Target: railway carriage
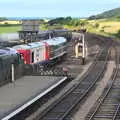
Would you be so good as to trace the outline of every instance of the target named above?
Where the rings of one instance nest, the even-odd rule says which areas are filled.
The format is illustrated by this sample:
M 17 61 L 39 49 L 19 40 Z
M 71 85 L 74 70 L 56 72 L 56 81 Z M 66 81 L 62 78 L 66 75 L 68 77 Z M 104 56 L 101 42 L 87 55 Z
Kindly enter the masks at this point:
M 55 29 L 57 30 L 53 30 L 54 35 L 57 37 L 63 37 L 67 39 L 67 42 L 71 41 L 72 37 L 72 32 L 70 30 L 64 29 Z
M 51 38 L 59 37 L 63 37 L 67 39 L 67 41 L 70 41 L 72 38 L 72 32 L 70 30 L 64 29 L 55 29 L 55 30 L 41 31 L 38 33 L 37 38 L 37 39 L 42 40 L 47 40 Z
M 47 54 L 46 46 L 47 48 L 46 44 L 39 42 L 35 42 L 33 43 L 29 43 L 28 46 L 30 46 L 31 58 L 32 61 L 31 62 L 35 64 L 36 63 L 41 63 L 46 61 L 47 60 L 48 60 L 46 53 Z
M 42 64 L 46 64 L 50 62 L 52 61 L 50 60 L 54 60 L 61 57 L 62 56 L 66 53 L 66 42 L 67 42 L 65 38 L 63 37 L 56 37 L 58 38 L 54 38 L 39 42 L 35 42 L 27 44 L 14 46 L 13 48 L 17 50 L 21 55 L 21 59 L 23 59 L 24 63 L 27 64 L 38 64 L 36 63 Z
M 39 31 L 38 36 L 37 34 L 37 39 L 42 40 L 47 40 L 47 39 L 55 37 L 53 31 L 49 30 L 47 31 Z
M 56 37 L 58 38 L 49 39 L 45 41 L 43 41 L 43 42 L 48 44 L 49 46 L 49 59 L 52 60 L 60 57 L 64 55 L 65 53 L 66 55 L 66 42 L 67 42 L 65 38 L 61 37 Z
M 30 46 L 26 45 L 19 45 L 12 47 L 17 50 L 20 54 L 21 56 L 22 61 L 23 60 L 25 64 L 30 64 L 31 63 L 30 58 Z
M 24 63 L 27 64 L 33 64 L 41 62 L 46 60 L 48 58 L 45 57 L 46 49 L 45 50 L 46 47 L 44 43 L 37 42 L 33 43 L 30 43 L 26 45 L 27 44 L 23 45 L 20 45 L 12 47 L 17 50 L 21 55 L 21 59 L 23 59 Z

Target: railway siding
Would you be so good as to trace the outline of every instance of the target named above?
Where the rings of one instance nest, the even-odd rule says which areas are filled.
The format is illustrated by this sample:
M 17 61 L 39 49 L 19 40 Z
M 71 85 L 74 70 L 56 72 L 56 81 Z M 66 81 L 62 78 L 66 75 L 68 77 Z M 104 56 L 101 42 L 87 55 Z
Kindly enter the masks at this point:
M 50 109 L 45 110 L 45 113 L 37 118 L 38 119 L 42 120 L 42 119 L 46 120 L 51 119 L 58 119 L 62 120 L 66 118 L 67 116 L 76 105 L 84 98 L 93 86 L 94 86 L 98 79 L 100 79 L 105 68 L 107 61 L 106 63 L 107 58 L 108 57 L 103 57 L 102 61 L 96 61 L 94 67 L 90 70 L 88 74 L 79 84 L 75 86 L 71 89 L 65 94 L 64 95 L 62 98 L 57 101 L 52 105 L 48 108 Z M 104 54 L 106 54 L 106 56 L 108 56 L 106 50 L 107 52 L 109 47 L 106 49 L 104 49 Z
M 71 89 L 68 90 L 70 92 L 71 91 L 72 93 L 68 94 L 66 90 L 66 93 L 63 95 L 64 96 L 67 94 L 69 96 L 69 98 L 65 98 L 63 97 L 61 99 L 63 98 L 63 101 L 61 101 L 61 103 L 62 105 L 59 105 L 58 109 L 60 107 L 60 110 L 63 110 L 62 112 L 61 111 L 60 112 L 58 111 L 58 113 L 60 113 L 63 114 L 64 110 L 63 108 L 65 108 L 65 110 L 67 110 L 67 112 L 70 112 L 71 111 L 71 108 L 74 108 L 74 105 L 77 104 L 77 102 L 79 102 L 79 100 L 81 100 L 82 99 L 82 96 L 84 98 L 85 95 L 84 93 L 88 93 L 89 91 L 88 90 L 92 89 L 90 87 L 92 87 L 92 85 L 94 85 L 98 79 L 101 78 L 101 74 L 103 74 L 103 70 L 106 70 L 104 69 L 106 65 L 107 62 L 105 59 L 106 58 L 106 55 L 105 56 L 103 56 L 101 58 L 99 58 L 100 61 L 97 61 L 97 59 L 93 60 L 94 61 L 95 65 L 93 65 L 94 67 L 88 70 L 88 72 L 87 72 L 86 77 L 84 76 L 82 79 L 84 78 L 84 79 L 86 79 L 86 81 L 83 81 L 83 80 L 77 80 L 77 82 L 73 80 L 72 84 L 73 83 L 73 87 L 71 87 Z M 71 66 L 71 67 L 73 71 L 71 73 L 73 73 L 75 77 L 81 72 L 81 68 L 79 69 L 78 68 L 81 67 L 79 59 L 77 60 L 72 59 L 73 61 L 71 62 L 71 58 L 69 62 L 67 60 L 65 62 L 63 62 L 63 64 L 60 65 L 63 66 L 65 65 L 65 66 L 68 66 L 68 64 L 69 64 L 69 66 Z M 36 91 L 35 89 L 36 89 L 36 86 L 32 85 L 32 84 L 34 84 L 34 82 L 35 82 L 35 84 L 37 84 L 37 87 L 40 87 L 39 85 L 43 86 L 43 83 L 39 84 L 38 83 L 34 81 L 34 78 L 39 77 L 40 78 L 41 77 L 36 75 L 36 76 L 33 76 L 31 77 L 32 80 L 31 80 L 32 82 L 30 82 L 31 86 L 30 89 L 32 89 L 33 90 L 34 87 L 34 90 Z M 106 46 L 106 49 L 103 54 L 105 53 L 105 54 L 107 54 L 107 52 L 109 47 L 108 47 L 109 45 L 106 44 L 107 42 L 105 42 L 105 45 L 104 42 L 103 42 L 104 40 L 101 40 L 101 42 L 98 39 L 97 44 L 101 43 L 101 46 L 102 46 L 102 43 L 104 47 Z M 29 106 L 28 111 L 26 112 L 25 111 L 23 111 L 24 113 L 23 113 L 25 115 L 21 116 L 21 118 L 25 116 L 26 117 L 26 115 L 25 114 L 28 114 L 27 112 L 29 112 L 29 107 L 31 111 L 31 108 L 32 108 L 31 105 Z M 50 78 L 50 76 L 48 77 L 48 79 L 45 78 L 42 82 L 46 82 L 47 79 L 47 82 L 49 81 Z M 22 91 L 24 94 L 23 94 L 26 97 L 27 96 L 27 93 L 26 92 L 24 92 L 24 88 L 22 89 Z M 23 82 L 24 84 L 22 84 L 25 87 L 27 85 L 27 82 L 26 81 Z M 12 87 L 14 88 L 14 87 L 16 87 L 16 84 L 12 84 Z M 27 89 L 29 88 L 29 86 L 27 86 L 28 88 L 25 88 L 26 90 L 28 90 L 29 92 L 32 92 Z M 19 85 L 17 85 L 18 88 L 20 88 L 21 85 L 19 84 Z M 39 106 L 39 101 L 38 104 L 36 104 L 35 106 Z M 64 105 L 66 105 L 66 104 L 69 105 L 65 108 L 65 106 Z M 60 118 L 61 119 L 64 118 L 65 116 L 62 116 L 62 118 Z M 20 96 L 19 95 L 21 95 L 18 93 L 18 95 L 20 99 Z M 61 77 L 55 77 L 55 78 L 61 78 Z M 18 80 L 19 83 L 21 83 L 21 81 Z M 74 74 L 74 69 L 76 70 Z M 76 64 L 76 67 L 73 65 Z M 43 76 L 41 76 L 42 78 L 44 78 Z M 32 100 L 33 96 L 31 97 Z M 55 109 L 56 110 L 55 112 L 57 111 L 57 109 Z M 87 75 L 89 73 L 89 76 Z M 44 98 L 43 98 L 43 101 L 44 101 Z M 5 114 L 5 117 L 7 113 Z M 16 97 L 15 99 L 18 98 Z M 92 40 L 92 38 L 90 38 Z M 70 55 L 72 54 L 70 53 Z M 69 63 L 67 64 L 67 62 Z M 78 65 L 80 66 L 78 67 Z M 74 91 L 72 91 L 73 89 Z M 55 92 L 54 90 L 53 92 Z M 64 104 L 64 102 L 66 103 Z M 70 104 L 68 104 L 69 102 Z M 63 108 L 61 108 L 63 106 Z M 37 108 L 35 107 L 35 109 Z M 68 109 L 66 109 L 67 107 Z M 100 47 L 103 48 L 103 47 Z M 71 63 L 72 63 L 72 66 Z M 37 93 L 37 92 L 34 92 Z M 10 103 L 11 104 L 12 102 Z M 51 76 L 51 77 L 53 77 Z M 38 80 L 38 81 L 40 81 Z M 55 81 L 54 82 L 55 83 Z M 48 87 L 50 87 L 48 86 Z M 55 90 L 57 90 L 55 89 Z M 71 98 L 73 98 L 71 99 Z M 12 101 L 12 99 L 11 100 Z M 66 113 L 65 114 L 66 115 Z M 72 53 L 73 54 L 73 53 Z M 69 57 L 69 56 L 68 56 Z M 72 62 L 73 62 L 73 63 Z M 48 71 L 49 72 L 49 71 Z M 29 76 L 30 77 L 30 76 Z M 32 83 L 33 82 L 33 83 Z M 14 93 L 14 92 L 13 92 Z M 16 92 L 15 92 L 16 93 Z M 7 95 L 6 95 L 7 96 Z M 29 95 L 28 95 L 29 96 Z M 70 96 L 69 96 L 70 95 Z M 49 98 L 49 97 L 48 97 Z M 22 99 L 22 98 L 21 98 Z M 26 98 L 25 98 L 26 99 Z M 69 98 L 70 98 L 70 99 Z M 37 103 L 37 102 L 36 102 Z M 22 104 L 23 105 L 23 104 Z M 18 106 L 19 107 L 19 106 Z M 71 106 L 72 106 L 72 107 Z M 34 108 L 33 109 L 34 109 Z M 52 110 L 51 110 L 52 111 Z M 54 110 L 53 110 L 54 111 Z M 32 111 L 33 112 L 33 111 Z M 18 116 L 19 116 L 19 115 Z
M 119 49 L 115 47 L 116 50 L 115 53 L 116 56 L 115 57 L 116 65 L 114 66 L 116 66 L 113 72 L 112 76 L 109 81 L 106 88 L 103 93 L 98 100 L 89 113 L 86 118 L 88 120 L 109 120 L 107 119 L 112 120 L 119 120 L 120 118 L 120 103 L 119 99 L 120 93 L 120 70 L 119 66 L 120 62 L 120 56 L 119 52 L 118 52 L 120 48 Z
M 85 120 L 85 118 L 88 113 L 95 103 L 102 93 L 107 84 L 108 80 L 111 78 L 113 70 L 115 66 L 115 63 L 113 61 L 109 61 L 107 66 L 107 70 L 106 70 L 102 80 L 101 81 L 97 83 L 97 86 L 93 93 L 89 96 L 85 102 L 73 116 L 72 118 L 76 120 L 79 120 L 77 119 L 81 120 Z

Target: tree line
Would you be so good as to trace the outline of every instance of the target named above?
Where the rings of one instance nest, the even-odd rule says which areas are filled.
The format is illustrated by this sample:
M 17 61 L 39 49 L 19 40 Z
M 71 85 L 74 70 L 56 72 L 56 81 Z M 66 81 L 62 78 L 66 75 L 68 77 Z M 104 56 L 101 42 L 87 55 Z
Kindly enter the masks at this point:
M 0 17 L 0 21 L 9 20 L 5 17 Z
M 58 17 L 60 18 L 53 19 L 49 21 L 48 22 L 49 25 L 64 25 L 77 26 L 83 26 L 88 23 L 85 19 L 84 21 L 79 19 L 79 18 L 65 17 Z

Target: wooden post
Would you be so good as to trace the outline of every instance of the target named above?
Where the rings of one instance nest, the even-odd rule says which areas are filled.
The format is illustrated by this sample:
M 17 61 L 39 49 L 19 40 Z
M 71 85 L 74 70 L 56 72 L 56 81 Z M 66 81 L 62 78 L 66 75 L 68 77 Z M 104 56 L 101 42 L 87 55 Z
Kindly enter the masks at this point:
M 83 44 L 83 48 L 82 61 L 83 66 L 85 63 L 85 44 L 84 33 L 83 35 L 82 44 Z
M 12 64 L 12 82 L 16 81 L 15 80 L 14 68 L 14 64 Z

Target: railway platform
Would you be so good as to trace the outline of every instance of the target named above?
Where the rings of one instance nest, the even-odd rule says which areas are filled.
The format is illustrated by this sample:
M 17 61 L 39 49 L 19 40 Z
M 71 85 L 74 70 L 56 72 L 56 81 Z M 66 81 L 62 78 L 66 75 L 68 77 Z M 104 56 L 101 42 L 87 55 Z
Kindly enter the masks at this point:
M 11 118 L 15 115 L 17 114 L 26 108 L 31 104 L 41 98 L 49 92 L 59 85 L 67 79 L 67 77 L 62 77 L 44 76 L 24 76 L 24 77 L 19 79 L 13 83 L 8 84 L 4 86 L 0 87 L 0 119 L 3 120 L 7 120 Z

